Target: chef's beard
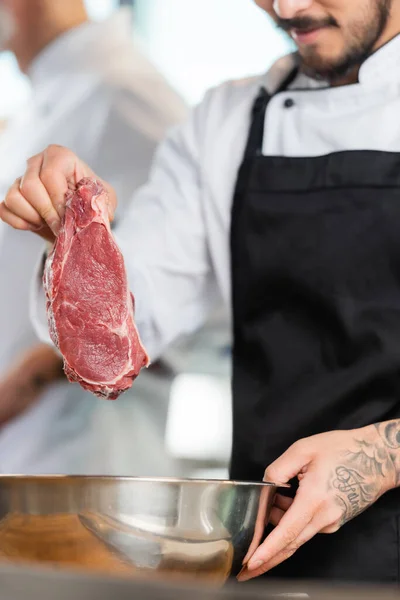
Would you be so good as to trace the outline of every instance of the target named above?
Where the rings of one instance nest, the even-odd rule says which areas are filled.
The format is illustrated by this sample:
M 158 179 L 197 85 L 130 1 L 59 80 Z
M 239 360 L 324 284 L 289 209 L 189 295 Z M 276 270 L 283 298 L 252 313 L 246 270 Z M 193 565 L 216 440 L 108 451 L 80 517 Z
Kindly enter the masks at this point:
M 321 79 L 333 83 L 349 74 L 361 65 L 372 52 L 375 46 L 385 29 L 389 19 L 392 0 L 370 0 L 355 21 L 349 24 L 345 33 L 348 44 L 341 56 L 330 60 L 321 56 L 316 49 L 311 46 L 302 48 L 299 52 L 300 66 L 302 71 L 316 79 Z M 294 29 L 307 31 L 320 26 L 343 28 L 332 18 L 328 18 L 323 21 L 319 21 L 308 17 L 299 17 L 289 20 L 277 18 L 278 26 L 287 32 Z
M 5 7 L 0 4 L 0 52 L 8 49 L 8 45 L 15 31 L 16 27 L 13 17 L 10 13 Z

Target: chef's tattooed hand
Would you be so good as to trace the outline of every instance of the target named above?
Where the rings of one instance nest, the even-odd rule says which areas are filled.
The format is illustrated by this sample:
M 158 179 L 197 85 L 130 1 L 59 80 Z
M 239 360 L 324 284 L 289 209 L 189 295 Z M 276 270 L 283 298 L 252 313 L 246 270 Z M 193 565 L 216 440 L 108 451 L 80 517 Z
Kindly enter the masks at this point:
M 245 559 L 246 567 L 238 577 L 241 582 L 260 575 L 270 570 L 294 554 L 296 550 L 318 533 L 331 534 L 364 511 L 384 493 L 400 484 L 400 420 L 368 426 L 359 430 L 329 432 L 301 440 L 293 445 L 278 459 L 265 470 L 265 481 L 285 483 L 298 476 L 299 486 L 294 500 L 278 494 L 269 520 L 275 527 L 261 546 L 250 556 Z
M 366 441 L 362 439 L 355 439 L 354 442 L 356 447 L 346 451 L 340 464 L 335 467 L 328 482 L 328 491 L 333 492 L 337 506 L 343 511 L 339 524 L 341 526 L 362 512 L 380 497 L 388 489 L 395 487 L 397 480 L 395 458 L 380 435 L 375 442 Z
M 390 457 L 395 469 L 396 487 L 400 485 L 400 420 L 393 420 L 382 423 L 375 424 L 374 426 L 382 442 Z

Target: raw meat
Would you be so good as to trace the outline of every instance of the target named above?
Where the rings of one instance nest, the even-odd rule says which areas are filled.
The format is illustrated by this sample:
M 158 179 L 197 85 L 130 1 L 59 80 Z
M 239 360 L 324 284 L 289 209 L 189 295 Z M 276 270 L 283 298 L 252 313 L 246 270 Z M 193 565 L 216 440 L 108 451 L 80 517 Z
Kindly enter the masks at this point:
M 123 258 L 111 232 L 107 209 L 108 195 L 102 184 L 94 179 L 86 178 L 79 182 L 75 192 L 68 192 L 65 215 L 54 249 L 47 259 L 44 272 L 44 286 L 47 298 L 47 314 L 51 338 L 64 357 L 64 370 L 70 382 L 78 382 L 84 389 L 89 390 L 98 396 L 113 400 L 130 387 L 142 368 L 149 364 L 149 359 L 140 339 L 134 320 L 134 299 L 129 291 Z

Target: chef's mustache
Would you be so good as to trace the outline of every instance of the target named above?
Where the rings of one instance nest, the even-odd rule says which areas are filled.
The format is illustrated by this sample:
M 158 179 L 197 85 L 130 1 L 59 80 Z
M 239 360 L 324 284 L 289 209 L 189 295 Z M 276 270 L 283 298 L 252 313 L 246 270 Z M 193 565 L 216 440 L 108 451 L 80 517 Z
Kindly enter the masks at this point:
M 297 17 L 290 19 L 284 19 L 277 16 L 276 21 L 278 27 L 287 32 L 292 30 L 296 30 L 302 33 L 315 30 L 324 27 L 339 27 L 338 22 L 332 17 L 327 17 L 323 19 L 316 19 L 312 17 L 305 16 L 301 17 Z

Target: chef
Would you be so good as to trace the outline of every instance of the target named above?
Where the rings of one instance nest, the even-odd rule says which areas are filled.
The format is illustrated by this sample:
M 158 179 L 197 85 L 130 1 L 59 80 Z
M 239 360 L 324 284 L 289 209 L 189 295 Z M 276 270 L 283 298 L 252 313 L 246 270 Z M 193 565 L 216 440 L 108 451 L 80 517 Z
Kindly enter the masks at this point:
M 27 159 L 51 142 L 71 147 L 115 186 L 121 199 L 120 212 L 134 190 L 145 182 L 156 145 L 168 127 L 184 118 L 186 111 L 184 103 L 141 52 L 133 38 L 131 13 L 128 8 L 117 12 L 108 20 L 100 23 L 90 22 L 82 0 L 0 0 L 0 49 L 12 50 L 22 71 L 28 75 L 32 88 L 29 104 L 12 118 L 0 136 L 0 193 L 3 198 L 8 188 L 25 167 Z M 49 345 L 39 344 L 29 319 L 29 279 L 40 251 L 40 239 L 13 230 L 0 222 L 0 472 L 15 473 L 109 473 L 122 472 L 129 474 L 171 467 L 161 452 L 143 453 L 122 433 L 120 425 L 127 413 L 123 405 L 106 408 L 76 386 L 68 385 L 63 375 L 59 357 Z M 160 437 L 150 407 L 142 408 L 140 391 L 134 408 L 135 428 L 146 422 L 148 440 Z M 160 447 L 163 442 L 162 436 L 152 447 Z
M 329 578 L 344 581 L 399 581 L 400 463 L 400 0 L 258 0 L 258 4 L 291 36 L 299 51 L 279 61 L 266 75 L 223 85 L 209 92 L 184 125 L 175 129 L 158 150 L 148 184 L 141 189 L 116 233 L 123 250 L 136 303 L 137 322 L 150 356 L 154 358 L 175 338 L 200 326 L 220 296 L 231 309 L 234 337 L 233 368 L 234 427 L 231 478 L 293 483 L 290 495 L 278 495 L 272 514 L 273 529 L 249 560 L 241 581 L 266 573 L 279 577 Z M 2 220 L 20 231 L 34 228 L 51 243 L 58 232 L 67 187 L 93 171 L 69 150 L 53 146 L 31 158 L 24 175 L 13 184 L 0 208 Z M 48 338 L 41 287 L 38 279 L 35 312 L 36 325 L 44 340 Z M 116 198 L 110 188 L 111 206 Z

